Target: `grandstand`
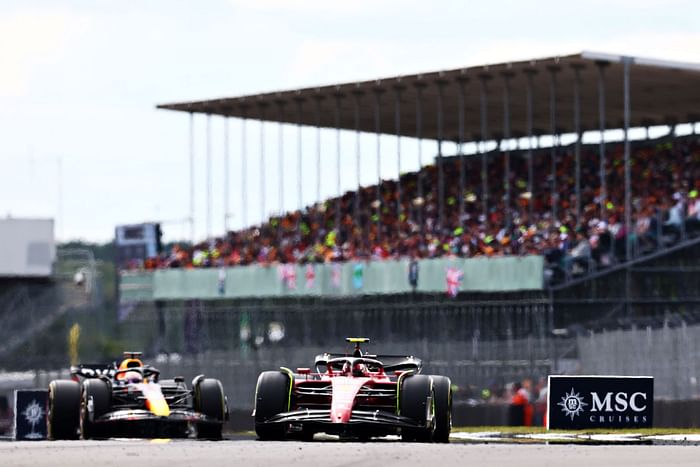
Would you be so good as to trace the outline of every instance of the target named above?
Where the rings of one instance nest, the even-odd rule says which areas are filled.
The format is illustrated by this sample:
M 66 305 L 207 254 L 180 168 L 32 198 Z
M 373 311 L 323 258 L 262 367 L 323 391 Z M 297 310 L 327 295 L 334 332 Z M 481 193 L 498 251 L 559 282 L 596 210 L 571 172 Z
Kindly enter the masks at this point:
M 546 169 L 550 161 L 549 150 L 532 150 L 534 172 L 532 192 L 528 191 L 527 182 L 520 174 L 527 174 L 527 153 L 519 151 L 511 153 L 512 191 L 518 200 L 510 208 L 511 224 L 506 225 L 503 205 L 490 208 L 488 219 L 480 215 L 481 209 L 471 188 L 478 185 L 479 161 L 472 158 L 463 161 L 466 174 L 465 206 L 461 216 L 457 208 L 460 157 L 446 157 L 443 162 L 448 212 L 444 226 L 439 228 L 436 217 L 436 170 L 433 164 L 418 172 L 403 175 L 400 180 L 403 196 L 400 211 L 407 214 L 397 219 L 397 181 L 384 181 L 380 188 L 386 210 L 381 217 L 382 240 L 378 241 L 373 223 L 365 242 L 361 226 L 371 217 L 372 201 L 362 194 L 375 192 L 375 186 L 347 193 L 342 197 L 274 218 L 265 224 L 234 232 L 210 242 L 202 242 L 188 249 L 177 246 L 169 253 L 146 263 L 145 268 L 170 267 L 207 267 L 283 263 L 315 263 L 377 259 L 461 257 L 497 257 L 511 255 L 545 255 L 557 280 L 610 266 L 625 259 L 624 200 L 624 181 L 617 170 L 622 162 L 621 144 L 608 144 L 606 171 L 610 194 L 601 210 L 597 204 L 601 194 L 597 176 L 598 146 L 583 145 L 581 149 L 581 215 L 576 219 L 573 172 L 574 158 L 571 146 L 561 148 L 558 155 L 557 184 L 562 195 L 556 201 L 559 218 L 551 217 L 552 194 L 546 188 L 550 177 Z M 635 142 L 632 151 L 632 182 L 634 236 L 632 254 L 636 257 L 656 250 L 698 232 L 698 200 L 700 183 L 695 173 L 700 157 L 699 140 L 691 136 Z M 491 154 L 489 179 L 502 179 L 504 169 L 502 153 Z M 415 202 L 419 190 L 426 195 L 424 222 L 419 225 Z M 341 225 L 335 226 L 333 209 L 319 208 L 324 205 L 333 206 L 340 204 Z M 494 199 L 504 199 L 503 186 L 497 186 L 490 192 Z M 356 197 L 357 201 L 359 216 L 353 214 Z M 423 184 L 422 190 L 417 188 L 418 180 Z
M 486 66 L 234 98 L 162 105 L 158 107 L 180 111 L 316 126 L 320 134 L 323 128 L 394 134 L 398 137 L 431 138 L 438 142 L 435 163 L 395 179 L 364 187 L 307 207 L 296 210 L 188 250 L 175 249 L 169 257 L 149 262 L 147 266 L 229 266 L 256 263 L 305 263 L 367 259 L 545 255 L 550 266 L 547 279 L 553 284 L 643 254 L 682 238 L 697 225 L 699 187 L 693 165 L 698 159 L 698 147 L 694 135 L 683 139 L 673 137 L 677 123 L 697 121 L 697 65 L 584 52 L 577 55 Z M 674 125 L 664 140 L 631 143 L 628 133 L 632 126 Z M 623 143 L 605 142 L 601 135 L 610 127 L 624 129 Z M 459 153 L 451 157 L 443 154 L 443 142 L 456 141 Z M 478 141 L 479 154 L 467 156 L 462 149 L 467 141 Z M 599 144 L 583 145 L 584 133 L 598 130 Z M 547 148 L 535 149 L 532 141 L 548 134 L 552 141 Z M 564 147 L 561 143 L 564 134 L 573 135 L 573 142 Z M 300 153 L 297 183 L 302 183 Z M 498 142 L 493 150 L 487 150 L 490 139 Z M 318 145 L 319 157 L 327 152 Z
M 656 375 L 659 396 L 680 399 L 698 396 L 692 382 L 698 350 L 691 344 L 700 315 L 696 269 L 700 253 L 700 141 L 696 133 L 700 104 L 700 65 L 585 52 L 573 55 L 206 101 L 165 104 L 157 107 L 187 113 L 192 123 L 196 114 L 296 125 L 322 131 L 342 129 L 360 134 L 393 135 L 420 152 L 426 139 L 437 143 L 434 161 L 420 160 L 419 170 L 377 183 L 341 193 L 341 172 L 336 173 L 338 195 L 304 207 L 300 192 L 304 170 L 300 145 L 280 142 L 280 157 L 293 157 L 297 163 L 297 209 L 189 246 L 179 245 L 137 269 L 121 273 L 122 331 L 138 345 L 162 352 L 165 366 L 175 354 L 173 368 L 220 373 L 233 392 L 250 393 L 256 372 L 283 364 L 306 366 L 309 355 L 335 345 L 345 334 L 371 335 L 380 346 L 422 355 L 429 370 L 449 374 L 461 390 L 458 399 L 473 397 L 483 388 L 522 378 L 571 371 Z M 317 157 L 341 157 L 340 136 L 331 148 L 322 147 L 318 136 Z M 676 366 L 643 357 L 651 350 L 673 356 Z M 367 163 L 369 156 L 359 144 L 341 151 Z M 242 218 L 247 220 L 246 185 L 241 185 Z M 616 346 L 616 342 L 636 342 L 642 332 L 647 346 Z M 665 134 L 649 137 L 654 126 L 666 127 Z M 603 357 L 590 350 L 598 346 L 609 349 Z M 249 401 L 236 401 L 235 408 L 248 409 Z M 373 158 L 388 157 L 378 146 Z M 408 271 L 416 263 L 414 283 Z M 265 172 L 257 189 L 264 190 Z M 396 164 L 401 167 L 400 144 Z

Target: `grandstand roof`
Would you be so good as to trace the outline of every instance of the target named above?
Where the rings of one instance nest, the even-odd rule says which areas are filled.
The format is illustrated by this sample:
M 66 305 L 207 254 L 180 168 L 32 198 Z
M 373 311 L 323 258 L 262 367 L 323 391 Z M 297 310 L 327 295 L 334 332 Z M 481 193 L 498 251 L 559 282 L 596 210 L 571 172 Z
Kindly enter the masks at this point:
M 574 132 L 574 96 L 575 68 L 580 70 L 581 131 L 599 129 L 598 110 L 598 64 L 605 64 L 606 110 L 606 128 L 623 128 L 623 64 L 628 58 L 632 64 L 630 73 L 631 95 L 631 126 L 645 126 L 700 121 L 700 64 L 665 61 L 588 52 L 573 55 L 479 66 L 373 80 L 244 96 L 157 105 L 161 109 L 264 120 L 313 126 L 317 125 L 316 102 L 320 102 L 320 127 L 355 130 L 355 94 L 360 96 L 360 131 L 375 132 L 374 106 L 375 92 L 380 94 L 380 132 L 396 134 L 394 97 L 397 90 L 401 92 L 400 127 L 402 136 L 416 137 L 416 101 L 417 87 L 422 87 L 422 137 L 438 139 L 437 111 L 439 84 L 443 85 L 444 106 L 443 135 L 446 140 L 458 140 L 458 104 L 459 82 L 465 82 L 465 141 L 482 139 L 480 132 L 480 79 L 487 79 L 489 136 L 498 138 L 502 134 L 504 105 L 504 76 L 510 76 L 511 102 L 511 135 L 522 136 L 527 134 L 526 104 L 527 74 L 533 72 L 533 128 L 535 134 L 548 134 L 550 126 L 549 96 L 551 71 L 556 70 L 557 96 L 557 132 Z M 340 125 L 336 125 L 336 99 L 340 95 Z M 297 108 L 298 101 L 303 102 L 300 120 Z

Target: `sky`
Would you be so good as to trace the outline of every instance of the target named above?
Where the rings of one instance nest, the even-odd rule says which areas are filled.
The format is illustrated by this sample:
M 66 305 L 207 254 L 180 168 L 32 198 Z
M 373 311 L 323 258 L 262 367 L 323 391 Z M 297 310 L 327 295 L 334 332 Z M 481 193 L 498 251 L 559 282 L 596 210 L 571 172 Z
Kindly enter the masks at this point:
M 154 108 L 159 103 L 233 96 L 572 53 L 586 50 L 700 63 L 700 2 L 667 0 L 511 1 L 470 2 L 434 0 L 356 0 L 349 2 L 314 0 L 147 0 L 136 2 L 109 0 L 0 0 L 0 216 L 55 218 L 58 241 L 77 239 L 102 242 L 113 238 L 115 225 L 162 220 L 166 240 L 189 238 L 189 116 Z M 278 184 L 279 126 L 266 124 L 262 135 L 269 174 L 263 213 L 259 187 L 261 130 L 255 121 L 246 125 L 248 165 L 245 175 L 240 171 L 241 123 L 236 119 L 211 118 L 213 168 L 211 222 L 207 225 L 205 176 L 206 121 L 204 116 L 194 121 L 195 158 L 195 238 L 201 238 L 243 225 L 241 182 L 245 176 L 249 189 L 245 196 L 249 224 L 277 211 L 296 209 L 296 129 L 282 127 L 285 188 L 280 198 Z M 323 198 L 336 195 L 335 132 L 323 132 Z M 395 179 L 398 173 L 395 138 L 383 138 L 381 177 Z M 311 178 L 316 170 L 315 134 L 310 130 L 303 134 L 303 163 Z M 230 180 L 228 216 L 224 207 L 224 124 L 229 127 Z M 353 157 L 343 158 L 341 185 L 344 191 L 358 183 Z M 363 185 L 376 181 L 375 159 L 365 155 L 359 177 Z M 403 150 L 403 171 L 418 168 L 417 151 Z M 303 205 L 316 201 L 316 183 L 304 182 Z M 342 150 L 354 154 L 354 135 L 341 134 Z M 372 135 L 364 135 L 361 147 L 373 148 Z

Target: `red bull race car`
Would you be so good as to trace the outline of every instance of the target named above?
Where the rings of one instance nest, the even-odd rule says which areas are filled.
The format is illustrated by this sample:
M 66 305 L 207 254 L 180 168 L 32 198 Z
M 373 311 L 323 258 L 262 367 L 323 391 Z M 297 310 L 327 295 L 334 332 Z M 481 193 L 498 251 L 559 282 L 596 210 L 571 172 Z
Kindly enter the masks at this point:
M 72 380 L 53 380 L 49 386 L 48 432 L 51 439 L 102 438 L 119 436 L 160 437 L 185 437 L 194 433 L 198 438 L 221 439 L 222 425 L 228 417 L 227 401 L 220 380 L 197 376 L 189 389 L 183 378 L 161 379 L 159 370 L 143 363 L 139 352 L 125 352 L 124 358 L 119 365 L 80 365 L 71 367 Z
M 312 439 L 314 434 L 320 432 L 361 439 L 397 434 L 405 441 L 448 442 L 451 429 L 451 416 L 452 396 L 450 379 L 444 376 L 420 374 L 422 367 L 421 360 L 411 356 L 372 355 L 363 352 L 359 345 L 370 341 L 366 338 L 346 338 L 348 342 L 355 344 L 353 351 L 347 354 L 324 353 L 316 357 L 314 372 L 309 368 L 297 368 L 296 373 L 284 367 L 277 371 L 266 371 L 260 374 L 256 387 L 254 416 L 256 433 L 261 440 L 279 440 L 289 437 Z

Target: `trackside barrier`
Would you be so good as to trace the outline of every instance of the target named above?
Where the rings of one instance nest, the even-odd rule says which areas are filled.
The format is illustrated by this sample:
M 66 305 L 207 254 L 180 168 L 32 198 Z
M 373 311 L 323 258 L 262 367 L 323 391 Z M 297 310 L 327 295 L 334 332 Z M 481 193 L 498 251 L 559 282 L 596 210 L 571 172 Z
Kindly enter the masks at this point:
M 484 404 L 478 405 L 454 404 L 452 416 L 453 420 L 453 426 L 457 427 L 464 426 L 507 426 L 509 423 L 510 404 Z
M 654 427 L 661 428 L 700 428 L 700 400 L 685 400 L 681 401 L 673 400 L 657 400 L 654 404 Z

